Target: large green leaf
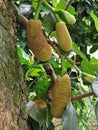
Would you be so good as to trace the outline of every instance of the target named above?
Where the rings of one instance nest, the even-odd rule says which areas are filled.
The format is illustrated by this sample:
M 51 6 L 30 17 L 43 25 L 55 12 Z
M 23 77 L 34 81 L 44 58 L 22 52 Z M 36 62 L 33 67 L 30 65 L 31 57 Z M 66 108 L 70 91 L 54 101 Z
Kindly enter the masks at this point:
M 62 121 L 64 128 L 64 130 L 78 130 L 78 117 L 76 112 L 71 102 L 67 105 L 67 106 L 65 111 L 62 117 Z
M 70 5 L 67 10 L 67 11 L 73 15 L 76 14 L 75 9 L 72 5 Z
M 98 17 L 92 12 L 91 11 L 90 15 L 94 21 L 95 27 L 98 32 Z
M 60 0 L 56 7 L 56 9 L 65 9 L 66 4 L 65 0 Z
M 59 2 L 59 0 L 52 0 L 52 3 L 53 7 L 56 7 Z
M 94 57 L 93 56 L 90 60 L 90 62 L 92 65 L 92 67 L 94 71 L 98 71 L 98 59 L 97 59 Z
M 86 56 L 82 53 L 74 41 L 73 43 L 73 48 L 76 53 L 83 59 L 86 59 L 87 60 Z
M 43 22 L 42 20 L 43 26 L 47 32 L 51 32 L 54 31 L 55 21 L 55 20 L 52 14 L 51 13 L 47 14 L 43 17 Z
M 83 59 L 81 63 L 82 70 L 87 73 L 92 75 L 96 75 L 94 73 L 93 67 L 92 69 L 92 64 L 88 61 L 85 59 Z
M 37 98 L 43 98 L 41 97 L 45 96 L 46 93 L 48 89 L 50 82 L 46 80 L 40 80 L 36 86 L 36 90 Z

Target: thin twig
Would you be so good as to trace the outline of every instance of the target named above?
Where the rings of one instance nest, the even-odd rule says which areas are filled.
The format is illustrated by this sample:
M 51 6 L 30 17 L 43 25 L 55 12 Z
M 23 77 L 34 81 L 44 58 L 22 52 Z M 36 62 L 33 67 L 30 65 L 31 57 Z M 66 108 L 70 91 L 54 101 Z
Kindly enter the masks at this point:
M 91 92 L 77 96 L 71 98 L 71 100 L 72 102 L 78 100 L 82 99 L 83 98 L 88 97 L 94 95 L 94 92 L 93 91 Z
M 68 57 L 68 56 L 61 54 L 61 52 L 59 48 L 55 42 L 50 40 L 51 39 L 47 39 L 47 42 L 55 49 L 57 54 L 58 54 L 61 59 L 66 59 L 71 65 L 75 66 L 77 63 L 71 59 L 69 58 Z
M 45 63 L 44 68 L 46 72 L 50 77 L 51 78 L 51 82 L 54 84 L 56 80 L 56 75 L 51 65 L 50 64 L 46 64 Z
M 73 0 L 70 0 L 67 4 L 65 8 L 66 11 L 70 5 L 72 1 Z
M 55 83 L 56 81 L 56 75 L 51 65 L 50 64 L 46 64 L 45 66 L 44 64 L 44 68 L 46 72 L 50 77 L 51 79 L 51 83 L 50 87 L 49 87 L 47 92 L 45 96 L 45 98 L 47 98 L 49 100 L 53 99 L 52 98 L 51 94 Z
M 18 13 L 18 15 L 17 19 L 20 25 L 21 24 L 26 30 L 27 27 L 28 19 L 24 16 L 22 14 Z

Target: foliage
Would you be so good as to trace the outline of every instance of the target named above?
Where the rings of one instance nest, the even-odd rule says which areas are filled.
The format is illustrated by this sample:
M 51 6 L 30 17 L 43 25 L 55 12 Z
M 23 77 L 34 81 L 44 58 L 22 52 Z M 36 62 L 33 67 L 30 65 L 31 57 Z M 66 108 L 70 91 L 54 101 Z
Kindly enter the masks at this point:
M 98 91 L 97 86 L 98 78 L 96 78 L 93 84 L 89 83 L 87 79 L 86 81 L 86 76 L 91 77 L 91 75 L 96 76 L 93 78 L 97 77 L 98 69 L 98 59 L 95 57 L 91 55 L 96 52 L 98 47 L 98 17 L 97 19 L 98 13 L 98 1 L 93 0 L 75 0 L 71 1 L 65 0 L 67 1 L 61 0 L 47 0 L 47 1 L 54 9 L 58 10 L 60 9 L 68 11 L 70 14 L 74 15 L 76 19 L 76 23 L 72 25 L 66 23 L 67 26 L 73 41 L 73 48 L 70 52 L 66 53 L 62 51 L 61 50 L 61 54 L 67 57 L 67 59 L 62 61 L 61 57 L 60 56 L 53 47 L 52 50 L 52 56 L 50 60 L 46 62 L 41 62 L 37 60 L 31 50 L 30 50 L 26 41 L 26 32 L 23 28 L 19 26 L 17 32 L 17 39 L 18 53 L 23 70 L 24 74 L 24 77 L 29 95 L 29 100 L 35 101 L 37 99 L 43 99 L 46 103 L 48 107 L 47 114 L 47 124 L 45 128 L 48 130 L 54 130 L 54 126 L 52 122 L 53 117 L 52 116 L 50 112 L 50 101 L 48 101 L 45 97 L 46 94 L 48 89 L 51 85 L 51 78 L 46 72 L 44 66 L 47 64 L 51 64 L 57 76 L 66 73 L 68 73 L 72 80 L 71 81 L 72 87 L 72 91 L 71 93 L 72 97 L 83 94 L 88 93 L 93 90 L 97 96 Z M 79 100 L 73 101 L 71 105 L 70 105 L 66 107 L 70 107 L 70 109 L 65 110 L 64 114 L 62 118 L 64 124 L 64 129 L 66 129 L 65 127 L 70 127 L 65 125 L 66 124 L 65 120 L 68 120 L 68 122 L 73 121 L 75 117 L 76 121 L 74 125 L 73 123 L 71 127 L 76 124 L 77 127 L 77 118 L 75 110 L 76 110 L 78 114 L 79 124 L 79 130 L 83 130 L 81 129 L 84 128 L 84 130 L 90 130 L 90 129 L 87 122 L 88 122 L 89 116 L 94 105 L 95 109 L 95 113 L 98 121 L 98 105 L 97 98 L 94 96 L 90 96 L 92 97 L 87 97 Z M 43 4 L 40 11 L 39 18 L 42 22 L 44 30 L 43 30 L 46 37 L 57 43 L 55 29 L 56 19 L 53 12 Z M 36 13 L 38 2 L 37 0 L 15 0 L 15 3 L 17 6 L 18 11 L 22 13 L 23 15 L 29 19 L 34 18 Z M 30 122 L 32 129 L 36 130 L 39 129 L 38 124 L 36 121 L 31 118 L 30 117 Z M 77 63 L 77 66 L 74 66 L 70 60 L 70 59 Z M 73 115 L 72 119 L 69 115 L 68 116 L 69 111 L 71 111 Z M 67 124 L 70 125 L 70 123 Z M 88 51 L 89 48 L 89 53 Z M 67 117 L 64 116 L 66 115 Z

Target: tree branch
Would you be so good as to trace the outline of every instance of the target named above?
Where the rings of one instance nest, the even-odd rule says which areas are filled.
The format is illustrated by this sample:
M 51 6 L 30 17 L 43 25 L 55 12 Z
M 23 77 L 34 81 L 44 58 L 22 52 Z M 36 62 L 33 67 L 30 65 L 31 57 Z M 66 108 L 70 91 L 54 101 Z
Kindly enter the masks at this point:
M 92 92 L 87 93 L 77 96 L 71 98 L 71 100 L 72 102 L 78 100 L 82 99 L 83 98 L 88 97 L 94 95 L 94 94 L 93 90 Z
M 50 77 L 53 84 L 55 83 L 56 79 L 56 75 L 51 65 L 50 64 L 46 64 L 45 66 L 44 64 L 44 68 L 46 72 Z
M 59 47 L 58 48 L 57 43 L 54 43 L 56 42 L 49 40 L 51 39 L 47 39 L 47 42 L 54 48 L 61 59 L 66 59 L 71 65 L 75 66 L 77 63 L 72 60 L 65 55 L 61 54 Z
M 21 24 L 25 29 L 26 31 L 28 20 L 26 17 L 19 13 L 18 12 L 18 16 L 17 19 L 20 25 Z
M 70 5 L 72 1 L 73 0 L 70 0 L 67 4 L 65 8 L 66 11 Z

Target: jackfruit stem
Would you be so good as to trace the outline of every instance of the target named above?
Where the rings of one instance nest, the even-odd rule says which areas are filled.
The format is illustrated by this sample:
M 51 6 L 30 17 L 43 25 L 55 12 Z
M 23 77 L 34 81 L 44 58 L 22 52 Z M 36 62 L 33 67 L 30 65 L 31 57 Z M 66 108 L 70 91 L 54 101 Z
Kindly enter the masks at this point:
M 43 0 L 42 0 L 43 4 L 53 13 L 57 22 L 60 22 L 61 20 L 57 14 L 56 13 L 55 7 L 54 9 L 50 4 L 49 5 L 47 1 Z
M 62 21 L 57 14 L 54 14 L 56 21 L 57 22 L 61 22 Z
M 46 0 L 42 0 L 43 4 L 49 9 L 53 12 L 51 13 L 55 13 L 55 8 L 54 8 L 49 4 L 48 3 Z
M 39 14 L 42 7 L 42 1 L 39 1 L 38 4 L 37 8 L 35 13 L 34 20 L 37 20 L 39 18 Z

